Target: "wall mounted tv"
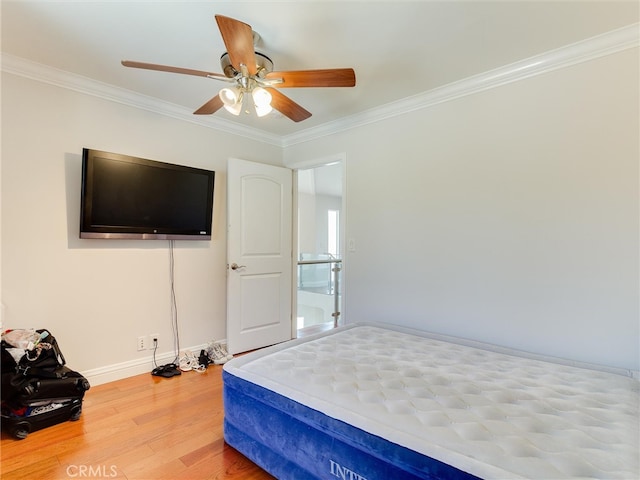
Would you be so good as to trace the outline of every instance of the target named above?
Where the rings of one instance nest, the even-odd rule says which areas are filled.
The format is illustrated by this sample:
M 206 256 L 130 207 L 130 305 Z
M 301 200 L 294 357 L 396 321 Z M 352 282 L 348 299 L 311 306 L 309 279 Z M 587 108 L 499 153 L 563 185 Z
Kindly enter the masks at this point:
M 207 170 L 85 148 L 83 148 L 81 202 L 80 238 L 127 239 L 210 240 L 212 233 L 212 215 L 215 172 Z

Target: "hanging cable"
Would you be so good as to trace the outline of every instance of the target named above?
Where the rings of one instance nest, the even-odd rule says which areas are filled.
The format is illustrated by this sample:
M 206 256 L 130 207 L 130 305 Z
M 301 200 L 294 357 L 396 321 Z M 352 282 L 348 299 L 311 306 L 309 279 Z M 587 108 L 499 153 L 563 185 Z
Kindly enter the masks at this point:
M 171 309 L 171 322 L 174 344 L 175 358 L 173 362 L 174 364 L 178 363 L 180 348 L 178 322 L 178 315 L 175 288 L 174 263 L 174 240 L 169 240 L 169 257 L 170 265 L 169 263 L 170 283 Z

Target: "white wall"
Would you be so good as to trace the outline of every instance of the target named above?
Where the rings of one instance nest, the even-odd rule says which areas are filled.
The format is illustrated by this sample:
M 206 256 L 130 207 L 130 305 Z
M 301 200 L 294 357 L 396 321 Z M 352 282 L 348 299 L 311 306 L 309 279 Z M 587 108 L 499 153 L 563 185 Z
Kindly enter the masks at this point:
M 346 154 L 346 238 L 356 238 L 356 252 L 345 254 L 346 321 L 381 320 L 575 359 L 639 369 L 638 286 L 638 56 L 637 48 L 337 134 L 286 148 L 283 156 L 289 164 Z M 177 244 L 175 269 L 182 347 L 196 345 L 225 336 L 225 170 L 228 156 L 280 164 L 282 149 L 4 73 L 2 77 L 2 301 L 6 307 L 4 328 L 31 326 L 50 328 L 58 338 L 71 368 L 87 372 L 121 365 L 148 364 L 148 353 L 135 350 L 136 336 L 159 332 L 162 352 L 171 352 L 167 243 L 77 239 L 78 228 L 81 148 L 89 147 L 217 170 L 213 241 Z
M 298 228 L 298 251 L 301 253 L 312 253 L 316 252 L 316 195 L 299 191 L 297 200 Z
M 638 370 L 639 360 L 638 125 L 638 50 L 633 49 L 443 103 L 423 110 L 290 147 L 285 152 L 285 165 L 344 152 L 347 160 L 347 220 L 345 237 L 356 239 L 356 251 L 345 255 L 346 321 L 383 321 L 500 344 L 540 353 Z
M 121 367 L 124 373 L 142 362 L 144 371 L 150 371 L 149 351 L 138 352 L 135 345 L 138 335 L 160 334 L 159 354 L 173 352 L 171 321 L 168 241 L 79 240 L 78 235 L 82 147 L 92 148 L 215 170 L 214 233 L 211 242 L 175 241 L 175 280 L 182 349 L 226 337 L 226 161 L 230 156 L 268 163 L 281 164 L 281 148 L 225 134 L 203 127 L 7 74 L 2 75 L 2 301 L 6 308 L 3 328 L 47 327 L 56 335 L 70 367 L 85 372 L 97 372 Z
M 342 198 L 335 196 L 329 195 L 298 193 L 298 242 L 299 252 L 304 253 L 315 253 L 319 254 L 328 253 L 328 210 L 335 210 L 340 211 L 342 206 Z

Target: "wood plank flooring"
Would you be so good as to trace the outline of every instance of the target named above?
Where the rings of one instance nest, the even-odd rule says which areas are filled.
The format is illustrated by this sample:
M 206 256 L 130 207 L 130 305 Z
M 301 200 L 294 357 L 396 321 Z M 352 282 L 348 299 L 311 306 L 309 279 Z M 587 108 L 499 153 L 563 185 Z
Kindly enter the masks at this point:
M 86 393 L 81 418 L 76 422 L 69 421 L 29 434 L 25 440 L 17 440 L 3 432 L 0 442 L 1 468 L 0 472 L 2 480 L 25 479 L 54 480 L 76 478 L 105 478 L 135 480 L 185 479 L 194 480 L 258 480 L 274 478 L 225 443 L 223 437 L 222 367 L 211 365 L 205 373 L 187 372 L 171 378 L 154 377 L 149 373 L 93 387 Z

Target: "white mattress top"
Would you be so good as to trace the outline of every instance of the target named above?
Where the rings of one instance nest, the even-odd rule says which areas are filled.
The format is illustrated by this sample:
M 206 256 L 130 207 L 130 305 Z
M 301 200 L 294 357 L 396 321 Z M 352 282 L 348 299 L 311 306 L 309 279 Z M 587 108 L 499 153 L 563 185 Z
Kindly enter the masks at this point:
M 328 334 L 293 341 L 236 358 L 224 366 L 229 373 L 267 388 L 332 417 L 483 478 L 567 479 L 571 478 L 640 479 L 639 455 L 640 382 L 632 378 L 612 373 L 519 356 L 443 341 L 437 336 L 419 336 L 370 325 L 353 325 L 334 330 Z

